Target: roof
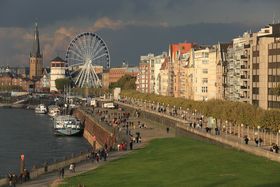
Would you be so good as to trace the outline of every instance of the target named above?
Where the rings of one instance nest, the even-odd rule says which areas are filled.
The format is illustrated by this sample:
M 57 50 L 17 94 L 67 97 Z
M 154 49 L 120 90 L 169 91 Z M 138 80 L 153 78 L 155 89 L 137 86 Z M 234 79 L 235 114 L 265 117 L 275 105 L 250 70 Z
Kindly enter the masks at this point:
M 139 67 L 135 66 L 137 67 L 129 67 L 127 68 L 127 72 L 139 72 Z
M 168 68 L 167 67 L 169 59 L 167 56 L 161 66 L 160 70 L 164 70 Z
M 53 62 L 64 62 L 66 61 L 62 59 L 62 58 L 58 56 L 56 57 L 52 60 L 50 61 Z
M 38 28 L 38 24 L 36 22 L 35 24 L 35 28 L 34 35 L 33 46 L 32 50 L 30 54 L 31 57 L 41 58 L 42 56 L 40 49 L 39 34 Z

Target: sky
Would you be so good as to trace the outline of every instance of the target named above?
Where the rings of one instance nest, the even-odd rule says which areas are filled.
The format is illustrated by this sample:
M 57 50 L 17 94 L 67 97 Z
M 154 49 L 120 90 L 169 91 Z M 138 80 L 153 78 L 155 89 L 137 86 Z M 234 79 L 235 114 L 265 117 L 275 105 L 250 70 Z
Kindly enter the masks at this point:
M 230 42 L 232 38 L 240 36 L 243 32 L 251 30 L 258 31 L 262 27 L 272 22 L 274 16 L 277 22 L 280 18 L 280 0 L 0 0 L 0 66 L 6 65 L 13 66 L 28 66 L 29 62 L 29 54 L 32 48 L 32 43 L 34 28 L 34 23 L 38 22 L 40 35 L 41 51 L 43 51 L 44 61 L 44 65 L 48 66 L 51 59 L 59 55 L 64 59 L 67 47 L 72 39 L 78 34 L 82 32 L 96 32 L 104 39 L 107 44 L 110 51 L 112 67 L 120 66 L 124 60 L 130 65 L 138 65 L 140 56 L 150 53 L 160 54 L 163 51 L 168 51 L 168 45 L 172 43 L 185 42 L 191 42 L 210 45 L 220 42 Z

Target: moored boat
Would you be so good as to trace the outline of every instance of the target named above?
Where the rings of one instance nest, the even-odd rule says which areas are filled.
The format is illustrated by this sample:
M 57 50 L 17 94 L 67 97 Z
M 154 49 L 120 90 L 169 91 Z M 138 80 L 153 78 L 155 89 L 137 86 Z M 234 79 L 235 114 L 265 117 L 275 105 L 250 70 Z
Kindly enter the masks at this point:
M 52 105 L 48 107 L 48 114 L 49 116 L 54 118 L 56 116 L 60 114 L 60 112 L 61 112 L 59 107 L 55 105 Z
M 60 115 L 54 118 L 54 130 L 56 135 L 61 135 L 70 136 L 79 135 L 83 132 L 83 128 L 82 125 L 80 121 L 74 117 L 70 115 Z
M 47 107 L 43 104 L 39 104 L 39 105 L 35 107 L 35 113 L 40 114 L 46 114 L 47 112 Z

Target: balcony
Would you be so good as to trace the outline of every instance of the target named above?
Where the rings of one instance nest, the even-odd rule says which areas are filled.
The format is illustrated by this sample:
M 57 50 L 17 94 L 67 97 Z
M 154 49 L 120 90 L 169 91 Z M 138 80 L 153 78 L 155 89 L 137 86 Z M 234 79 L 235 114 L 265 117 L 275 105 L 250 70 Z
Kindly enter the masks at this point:
M 241 59 L 247 59 L 248 57 L 248 55 L 241 55 Z
M 241 65 L 241 69 L 249 69 L 249 67 L 245 65 Z
M 241 89 L 248 89 L 248 86 L 240 86 Z
M 250 48 L 250 44 L 244 44 L 244 48 Z
M 241 75 L 241 79 L 249 79 L 249 76 L 245 75 Z

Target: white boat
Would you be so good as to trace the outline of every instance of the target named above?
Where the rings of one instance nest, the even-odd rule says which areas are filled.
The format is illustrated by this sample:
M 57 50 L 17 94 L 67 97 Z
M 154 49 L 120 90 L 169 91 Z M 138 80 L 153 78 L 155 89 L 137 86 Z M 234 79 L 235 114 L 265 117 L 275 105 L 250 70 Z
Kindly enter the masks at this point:
M 59 107 L 55 105 L 52 105 L 48 107 L 48 114 L 49 116 L 54 118 L 56 116 L 60 114 L 60 108 Z
M 35 113 L 40 114 L 46 114 L 47 112 L 47 107 L 43 104 L 41 104 L 35 107 Z
M 70 115 L 60 115 L 54 118 L 54 130 L 56 135 L 64 135 L 69 136 L 78 135 L 82 133 L 83 132 L 83 128 L 80 121 L 74 117 Z

